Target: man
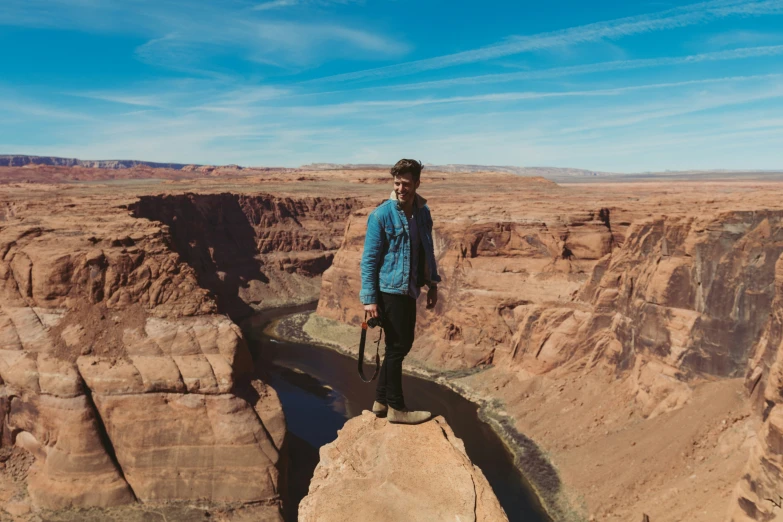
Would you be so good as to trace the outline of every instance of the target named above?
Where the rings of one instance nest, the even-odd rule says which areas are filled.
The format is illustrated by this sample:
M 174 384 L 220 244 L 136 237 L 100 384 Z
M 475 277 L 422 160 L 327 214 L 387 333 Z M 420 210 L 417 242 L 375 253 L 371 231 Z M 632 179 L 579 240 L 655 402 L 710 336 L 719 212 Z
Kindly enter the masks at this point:
M 362 285 L 360 298 L 368 317 L 380 317 L 386 340 L 386 350 L 379 376 L 372 412 L 379 416 L 386 415 L 391 423 L 415 424 L 429 420 L 431 412 L 407 410 L 402 389 L 402 361 L 413 345 L 416 316 L 416 303 L 423 285 L 427 286 L 427 309 L 435 308 L 438 298 L 437 285 L 440 281 L 435 260 L 432 232 L 432 218 L 425 199 L 417 194 L 422 166 L 417 160 L 401 159 L 391 170 L 394 188 L 389 199 L 369 214 L 361 269 Z

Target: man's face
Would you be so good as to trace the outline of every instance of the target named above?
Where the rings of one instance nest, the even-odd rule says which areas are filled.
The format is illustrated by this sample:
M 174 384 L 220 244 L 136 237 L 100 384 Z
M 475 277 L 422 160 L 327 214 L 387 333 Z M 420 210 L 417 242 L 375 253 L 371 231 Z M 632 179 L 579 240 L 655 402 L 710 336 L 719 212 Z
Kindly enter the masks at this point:
M 416 190 L 419 186 L 419 182 L 414 182 L 411 174 L 403 174 L 394 177 L 394 190 L 400 203 L 406 204 L 412 202 L 415 198 Z

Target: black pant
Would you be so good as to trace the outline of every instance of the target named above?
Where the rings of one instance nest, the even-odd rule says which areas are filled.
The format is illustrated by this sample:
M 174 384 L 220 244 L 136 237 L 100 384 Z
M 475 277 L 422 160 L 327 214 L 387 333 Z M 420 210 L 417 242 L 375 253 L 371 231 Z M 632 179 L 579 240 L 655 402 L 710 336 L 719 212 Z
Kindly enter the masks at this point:
M 416 300 L 408 295 L 400 295 L 381 293 L 379 305 L 386 342 L 386 349 L 379 376 L 376 392 L 376 401 L 398 410 L 404 409 L 405 405 L 402 388 L 402 361 L 412 348 L 416 319 Z

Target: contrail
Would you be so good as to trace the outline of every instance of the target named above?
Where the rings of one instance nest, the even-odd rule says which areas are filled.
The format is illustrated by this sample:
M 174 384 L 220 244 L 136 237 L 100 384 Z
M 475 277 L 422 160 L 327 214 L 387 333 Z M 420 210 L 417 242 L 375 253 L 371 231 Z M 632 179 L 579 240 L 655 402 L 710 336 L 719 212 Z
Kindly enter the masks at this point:
M 527 80 L 544 79 L 612 71 L 659 67 L 689 64 L 704 62 L 732 60 L 759 57 L 777 56 L 783 54 L 783 45 L 765 46 L 743 48 L 678 57 L 668 57 L 604 62 L 576 66 L 560 67 L 540 70 L 498 74 L 493 74 L 453 78 L 449 79 L 398 85 L 387 87 L 396 90 L 415 90 L 454 86 L 459 85 L 472 85 L 498 83 L 520 80 Z
M 410 62 L 325 77 L 301 83 L 334 82 L 391 78 L 493 59 L 526 52 L 579 43 L 616 39 L 627 36 L 688 26 L 737 15 L 749 16 L 767 14 L 783 14 L 783 0 L 715 0 L 643 15 L 623 18 L 529 36 L 514 37 L 503 43 L 477 49 Z

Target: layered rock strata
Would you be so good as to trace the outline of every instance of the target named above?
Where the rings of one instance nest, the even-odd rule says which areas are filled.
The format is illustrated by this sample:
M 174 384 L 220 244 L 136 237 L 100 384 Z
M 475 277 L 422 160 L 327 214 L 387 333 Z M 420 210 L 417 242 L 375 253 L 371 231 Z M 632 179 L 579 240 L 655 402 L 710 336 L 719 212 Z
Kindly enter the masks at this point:
M 776 421 L 778 344 L 775 331 L 776 263 L 783 250 L 782 212 L 778 201 L 766 194 L 744 199 L 741 188 L 735 194 L 730 188 L 706 201 L 680 194 L 665 199 L 654 186 L 637 194 L 634 204 L 621 201 L 614 186 L 603 196 L 595 189 L 580 200 L 563 188 L 560 197 L 574 204 L 566 210 L 549 202 L 554 188 L 544 187 L 502 207 L 487 194 L 474 193 L 464 200 L 451 196 L 431 197 L 437 255 L 444 281 L 435 313 L 420 308 L 412 362 L 429 371 L 441 372 L 446 381 L 488 404 L 495 404 L 513 438 L 515 433 L 526 433 L 553 454 L 559 477 L 539 486 L 554 516 L 566 518 L 573 509 L 584 514 L 639 516 L 644 512 L 666 519 L 713 520 L 724 517 L 729 506 L 722 500 L 703 510 L 680 499 L 693 487 L 705 501 L 728 497 L 753 437 L 754 423 L 738 393 L 737 379 L 748 374 L 748 387 L 771 374 L 770 383 L 755 390 L 764 395 L 762 439 L 744 489 L 753 492 L 740 503 L 760 502 L 765 493 L 774 501 L 779 470 Z M 354 325 L 361 316 L 358 269 L 369 208 L 352 214 L 341 251 L 324 277 L 318 315 Z M 644 436 L 645 427 L 669 425 L 669 455 L 657 464 L 630 474 L 614 473 L 601 485 L 583 471 L 600 447 L 614 438 L 615 454 L 646 461 L 656 443 Z M 712 447 L 727 461 L 708 459 L 700 450 Z M 710 393 L 727 397 L 717 409 L 708 402 Z M 711 480 L 711 472 L 733 475 L 733 482 Z M 577 494 L 589 499 L 580 509 Z M 628 492 L 630 500 L 620 500 L 618 492 Z M 753 520 L 766 520 L 763 515 L 751 514 Z M 582 429 L 566 428 L 578 421 Z
M 454 520 L 483 522 L 499 522 L 508 520 L 484 475 L 467 457 L 462 441 L 456 437 L 442 416 L 417 426 L 392 425 L 366 411 L 362 415 L 347 422 L 335 441 L 321 448 L 319 462 L 310 485 L 309 493 L 300 504 L 298 521 L 303 522 L 335 522 L 349 520 L 445 522 Z
M 731 520 L 738 522 L 775 520 L 780 515 L 783 503 L 783 406 L 783 320 L 783 255 L 775 260 L 774 299 L 769 320 L 758 342 L 754 347 L 751 363 L 748 367 L 745 381 L 746 391 L 751 397 L 754 409 L 760 420 L 758 435 L 752 448 L 751 456 L 742 478 L 735 491 L 736 503 L 731 513 Z
M 262 264 L 253 256 L 262 251 L 281 257 L 273 268 L 283 274 L 303 273 L 315 278 L 330 262 L 328 250 L 341 240 L 318 232 L 332 229 L 324 215 L 333 207 L 337 221 L 344 202 L 263 198 L 200 197 L 160 198 L 158 205 L 142 199 L 139 206 L 160 211 L 162 218 L 178 216 L 193 220 L 174 230 L 159 222 L 134 217 L 116 197 L 50 199 L 44 192 L 39 200 L 12 191 L 4 202 L 0 233 L 0 446 L 18 446 L 35 457 L 22 496 L 36 509 L 116 506 L 133 502 L 160 503 L 197 500 L 212 505 L 257 505 L 266 517 L 280 519 L 285 420 L 275 392 L 259 379 L 243 337 L 204 281 L 220 272 L 225 279 L 253 286 L 254 280 L 240 277 L 233 271 Z M 312 208 L 328 210 L 314 216 L 306 214 Z M 248 229 L 255 235 L 251 238 L 237 236 Z M 291 230 L 274 224 L 285 220 Z M 287 251 L 290 267 L 281 260 Z
M 311 301 L 316 299 L 320 288 L 320 275 L 329 267 L 342 240 L 345 219 L 359 202 L 352 198 L 325 198 L 311 197 L 299 198 L 222 193 L 205 195 L 191 194 L 164 196 L 143 196 L 131 208 L 134 216 L 161 222 L 168 225 L 173 242 L 172 246 L 196 272 L 200 284 L 214 293 L 221 308 L 236 320 L 253 313 L 253 305 L 269 307 L 286 303 Z
M 592 184 L 566 188 L 543 180 L 482 173 L 426 173 L 422 187 L 435 216 L 437 252 L 444 277 L 438 309 L 419 313 L 417 339 L 410 361 L 484 405 L 485 416 L 513 443 L 540 450 L 520 453 L 521 467 L 538 474 L 542 449 L 551 462 L 536 485 L 556 518 L 630 519 L 715 521 L 730 513 L 738 520 L 768 520 L 777 515 L 779 367 L 778 268 L 782 187 L 775 183 Z M 28 476 L 31 494 L 49 487 L 52 499 L 98 497 L 105 503 L 126 501 L 161 490 L 174 497 L 192 484 L 218 499 L 227 492 L 194 471 L 171 487 L 143 489 L 143 481 L 154 481 L 154 454 L 121 436 L 138 421 L 154 431 L 152 413 L 178 419 L 161 437 L 189 424 L 188 446 L 203 444 L 206 452 L 180 449 L 176 440 L 161 441 L 170 456 L 182 454 L 211 470 L 216 457 L 260 463 L 274 458 L 270 445 L 280 450 L 282 417 L 271 390 L 249 376 L 241 337 L 221 311 L 232 302 L 242 311 L 268 303 L 267 295 L 317 291 L 318 270 L 305 262 L 334 254 L 332 267 L 323 278 L 319 314 L 350 324 L 360 317 L 358 267 L 367 212 L 388 195 L 388 172 L 357 171 L 244 173 L 245 177 L 168 183 L 174 197 L 152 197 L 143 216 L 163 220 L 167 226 L 129 217 L 126 208 L 161 190 L 160 185 L 5 185 L 0 200 L 0 230 L 3 284 L 0 319 L 2 444 L 38 458 Z M 275 195 L 275 208 L 255 209 L 258 186 Z M 257 489 L 241 494 L 260 499 L 275 480 L 259 480 Z M 72 473 L 75 462 L 103 480 Z M 222 435 L 227 419 L 242 426 Z M 133 401 L 148 396 L 149 412 Z M 250 229 L 240 242 L 229 234 Z M 280 502 L 277 494 L 254 505 Z M 249 265 L 249 277 L 231 277 Z M 344 228 L 339 218 L 355 211 Z M 193 220 L 193 232 L 179 220 Z

